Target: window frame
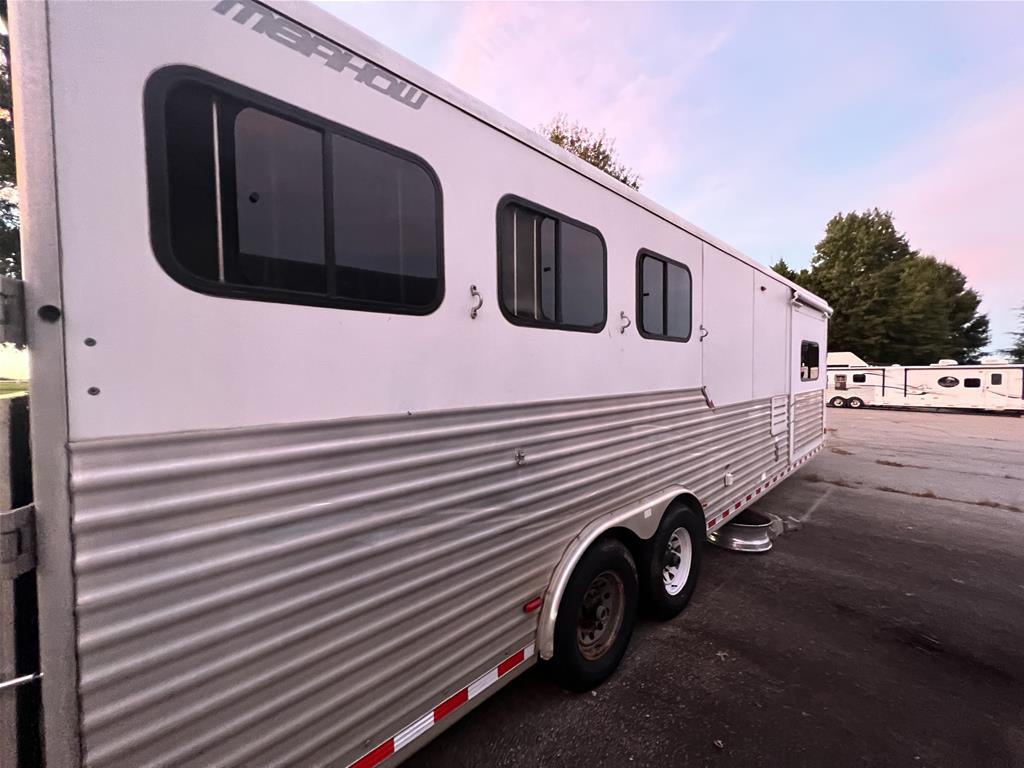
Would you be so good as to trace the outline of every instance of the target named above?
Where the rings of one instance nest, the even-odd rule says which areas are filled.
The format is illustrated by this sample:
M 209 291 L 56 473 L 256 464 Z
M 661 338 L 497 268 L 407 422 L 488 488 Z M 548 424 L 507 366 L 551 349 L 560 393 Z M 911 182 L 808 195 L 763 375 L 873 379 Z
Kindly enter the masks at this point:
M 180 285 L 199 293 L 224 298 L 391 314 L 425 316 L 435 312 L 443 303 L 446 293 L 443 189 L 438 175 L 425 159 L 409 151 L 307 111 L 276 98 L 192 66 L 172 65 L 157 70 L 148 77 L 143 88 L 143 109 L 150 243 L 157 261 L 163 270 Z M 167 139 L 165 105 L 171 89 L 182 82 L 193 82 L 224 94 L 262 112 L 321 132 L 323 141 L 324 189 L 324 269 L 330 273 L 338 268 L 334 252 L 334 223 L 332 219 L 334 191 L 332 134 L 363 144 L 416 165 L 426 173 L 434 189 L 436 203 L 434 214 L 437 261 L 437 295 L 432 303 L 421 306 L 383 302 L 261 286 L 250 286 L 212 280 L 195 274 L 178 262 L 173 252 L 166 145 Z M 223 215 L 233 199 L 222 188 L 221 203 L 222 236 L 227 243 L 226 228 L 235 217 Z M 220 136 L 235 128 L 232 123 L 219 125 Z M 335 278 L 328 273 L 327 291 L 333 287 Z
M 964 388 L 971 388 L 978 389 L 982 388 L 982 377 L 965 377 L 962 382 Z
M 866 383 L 866 373 L 854 373 L 852 379 L 853 383 L 857 383 L 861 384 Z
M 640 336 L 647 339 L 680 343 L 686 343 L 692 338 L 693 326 L 693 279 L 692 272 L 686 264 L 645 248 L 641 248 L 636 255 L 635 279 L 636 317 L 636 329 Z M 651 258 L 683 269 L 689 277 L 689 333 L 684 337 L 651 333 L 644 330 L 643 317 L 642 267 L 644 258 Z M 662 309 L 664 328 L 668 328 L 668 284 L 667 265 L 663 272 L 663 290 Z
M 1003 374 L 1000 372 L 990 372 L 990 386 L 1002 386 L 1003 382 Z M 997 382 L 996 377 L 999 377 Z
M 798 369 L 799 377 L 801 382 L 809 382 L 818 381 L 820 377 L 821 363 L 820 350 L 821 346 L 819 342 L 805 339 L 801 339 L 800 357 L 798 364 Z M 818 365 L 814 368 L 817 372 L 814 376 L 810 376 L 810 371 L 813 369 L 808 365 L 808 376 L 804 378 L 803 371 L 803 362 L 804 356 L 803 351 L 805 346 L 813 346 L 817 351 L 817 359 Z
M 498 201 L 495 218 L 496 250 L 496 274 L 497 304 L 502 314 L 509 323 L 518 326 L 551 330 L 590 333 L 601 333 L 607 325 L 608 313 L 608 251 L 605 239 L 597 228 L 542 205 L 514 194 L 505 194 Z M 556 221 L 570 224 L 595 235 L 601 244 L 602 254 L 602 319 L 600 325 L 586 326 L 520 317 L 509 311 L 504 302 L 504 280 L 502 266 L 502 217 L 508 206 L 518 206 Z M 555 272 L 555 293 L 557 297 L 561 282 L 561 271 L 559 267 Z M 560 259 L 558 249 L 561 235 L 556 230 L 556 265 Z

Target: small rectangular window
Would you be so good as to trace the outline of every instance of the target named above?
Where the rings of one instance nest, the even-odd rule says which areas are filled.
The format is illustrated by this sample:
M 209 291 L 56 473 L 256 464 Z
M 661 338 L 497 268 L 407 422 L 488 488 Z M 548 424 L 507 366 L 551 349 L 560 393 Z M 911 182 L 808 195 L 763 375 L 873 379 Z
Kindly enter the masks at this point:
M 963 381 L 963 386 L 966 388 L 980 388 L 981 384 L 981 378 L 964 378 Z
M 866 383 L 866 375 L 862 373 L 857 374 L 853 374 L 852 379 L 854 383 Z
M 691 330 L 692 294 L 692 280 L 689 270 L 683 265 L 648 251 L 641 251 L 638 255 L 637 308 L 639 333 L 646 338 L 686 342 L 689 338 Z
M 599 331 L 606 322 L 606 255 L 603 241 L 595 230 L 569 220 L 553 212 L 509 200 L 499 207 L 498 221 L 499 290 L 502 310 L 511 321 L 519 324 L 585 331 Z
M 427 314 L 439 305 L 443 294 L 443 270 L 440 186 L 430 167 L 415 156 L 208 74 L 176 67 L 157 72 L 146 85 L 146 121 L 153 246 L 160 264 L 179 282 L 198 291 L 234 297 L 398 313 Z
M 1003 384 L 1003 375 L 1000 373 L 991 373 L 991 385 L 996 386 Z
M 819 344 L 817 343 L 804 340 L 801 344 L 800 367 L 800 377 L 801 381 L 812 381 L 818 379 L 820 366 L 820 357 Z

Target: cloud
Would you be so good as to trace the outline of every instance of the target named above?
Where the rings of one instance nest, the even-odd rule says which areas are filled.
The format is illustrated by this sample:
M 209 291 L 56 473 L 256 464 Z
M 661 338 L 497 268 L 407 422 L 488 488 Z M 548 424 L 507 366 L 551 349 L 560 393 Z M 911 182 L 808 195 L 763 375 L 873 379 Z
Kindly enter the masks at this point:
M 648 4 L 508 3 L 475 3 L 466 7 L 459 27 L 447 46 L 450 53 L 439 74 L 532 129 L 562 112 L 596 130 L 604 129 L 615 139 L 621 157 L 645 178 L 645 191 L 665 184 L 678 169 L 680 154 L 676 149 L 688 133 L 686 87 L 707 59 L 723 46 L 731 34 L 729 24 L 708 29 L 706 24 L 687 25 L 676 8 Z
M 986 95 L 961 108 L 955 118 L 921 140 L 908 154 L 906 165 L 914 167 L 904 179 L 891 185 L 881 196 L 882 204 L 896 211 L 897 221 L 914 246 L 960 268 L 983 297 L 983 309 L 989 312 L 995 330 L 993 347 L 1007 347 L 1010 340 L 1006 333 L 1015 326 L 1014 307 L 1024 302 L 1024 117 L 1024 86 Z

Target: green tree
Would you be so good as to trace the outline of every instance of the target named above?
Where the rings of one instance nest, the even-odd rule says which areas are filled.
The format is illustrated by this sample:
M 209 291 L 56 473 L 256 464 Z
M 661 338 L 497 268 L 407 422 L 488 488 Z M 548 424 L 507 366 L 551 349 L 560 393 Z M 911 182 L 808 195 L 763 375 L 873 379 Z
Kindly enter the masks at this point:
M 21 277 L 20 222 L 16 181 L 14 135 L 10 65 L 9 37 L 5 33 L 0 36 L 0 274 Z M 0 0 L 0 17 L 7 22 L 7 0 Z
M 827 224 L 824 238 L 817 244 L 810 271 L 801 283 L 827 299 L 835 310 L 829 329 L 829 347 L 834 350 L 849 350 L 875 363 L 927 364 L 943 357 L 968 362 L 989 342 L 988 317 L 978 312 L 980 296 L 966 285 L 966 278 L 958 269 L 913 249 L 905 235 L 896 230 L 891 213 L 875 209 L 861 213 L 836 214 Z
M 603 129 L 599 134 L 574 121 L 570 121 L 566 115 L 559 114 L 547 124 L 540 126 L 539 131 L 551 141 L 598 168 L 637 191 L 640 187 L 640 175 L 618 160 L 614 140 L 609 138 Z
M 788 266 L 784 259 L 780 258 L 776 263 L 771 266 L 771 269 L 781 276 L 806 288 L 810 280 L 810 271 L 805 268 L 798 271 L 794 270 Z
M 1017 362 L 1024 363 L 1024 301 L 1018 309 L 1019 330 L 1011 334 L 1014 338 L 1014 343 L 1002 352 L 1007 355 L 1013 360 Z

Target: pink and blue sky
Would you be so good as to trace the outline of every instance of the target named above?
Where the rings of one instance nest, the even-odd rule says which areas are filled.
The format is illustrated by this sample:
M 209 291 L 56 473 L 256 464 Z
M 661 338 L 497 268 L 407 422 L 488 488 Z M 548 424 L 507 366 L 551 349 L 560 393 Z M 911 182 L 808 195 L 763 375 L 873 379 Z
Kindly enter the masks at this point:
M 1006 347 L 1017 324 L 1014 308 L 1024 300 L 1024 4 L 528 3 L 322 3 L 329 11 L 532 129 L 560 112 L 613 136 L 622 159 L 642 174 L 642 192 L 767 265 L 782 257 L 792 266 L 806 266 L 829 218 L 835 213 L 877 207 L 890 210 L 914 246 L 960 268 L 980 295 L 993 326 L 992 348 Z

